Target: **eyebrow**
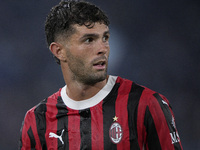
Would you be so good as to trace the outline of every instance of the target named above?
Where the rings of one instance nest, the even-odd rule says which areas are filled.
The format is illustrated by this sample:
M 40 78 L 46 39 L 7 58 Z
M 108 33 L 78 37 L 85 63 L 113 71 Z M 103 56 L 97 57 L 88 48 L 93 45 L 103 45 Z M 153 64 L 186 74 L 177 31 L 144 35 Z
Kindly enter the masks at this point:
M 81 40 L 89 37 L 97 37 L 95 38 L 99 37 L 99 34 L 92 33 L 90 34 L 86 34 L 84 35 L 80 38 Z M 109 29 L 108 31 L 106 31 L 102 34 L 105 35 L 110 34 Z
M 109 34 L 110 36 L 110 31 L 108 30 L 109 31 L 105 31 L 104 34 L 105 35 Z

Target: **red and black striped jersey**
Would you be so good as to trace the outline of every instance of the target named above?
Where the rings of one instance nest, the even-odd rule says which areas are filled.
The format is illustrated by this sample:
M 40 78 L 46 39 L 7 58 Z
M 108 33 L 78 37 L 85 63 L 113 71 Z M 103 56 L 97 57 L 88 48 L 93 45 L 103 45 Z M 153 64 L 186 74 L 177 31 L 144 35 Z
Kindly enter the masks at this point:
M 119 77 L 109 76 L 108 82 L 104 88 L 96 95 L 90 99 L 77 102 L 70 99 L 66 94 L 65 90 L 66 86 L 31 109 L 27 112 L 21 129 L 21 132 L 19 148 L 22 150 L 36 149 L 37 150 L 103 150 L 173 150 L 182 150 L 180 139 L 176 128 L 174 116 L 168 100 L 164 96 L 149 89 L 143 86 L 141 86 L 129 80 Z

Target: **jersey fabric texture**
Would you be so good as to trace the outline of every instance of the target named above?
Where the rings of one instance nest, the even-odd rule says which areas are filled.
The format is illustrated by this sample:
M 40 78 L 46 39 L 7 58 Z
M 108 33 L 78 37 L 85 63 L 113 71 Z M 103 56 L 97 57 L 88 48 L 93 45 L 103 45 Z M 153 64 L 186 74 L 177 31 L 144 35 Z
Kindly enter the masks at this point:
M 66 86 L 31 109 L 26 114 L 22 125 L 19 148 L 21 150 L 101 150 L 182 150 L 180 139 L 176 128 L 174 116 L 168 100 L 164 96 L 145 87 L 139 85 L 129 80 L 120 77 L 110 76 L 106 85 L 98 94 L 90 99 L 77 102 L 70 99 L 66 93 Z

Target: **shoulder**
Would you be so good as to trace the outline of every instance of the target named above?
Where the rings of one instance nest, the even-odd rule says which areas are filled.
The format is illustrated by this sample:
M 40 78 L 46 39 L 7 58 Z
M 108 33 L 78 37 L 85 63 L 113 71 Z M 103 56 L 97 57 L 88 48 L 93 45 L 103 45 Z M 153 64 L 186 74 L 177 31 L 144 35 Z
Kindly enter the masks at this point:
M 152 95 L 152 93 L 156 93 L 154 91 L 144 86 L 138 84 L 128 79 L 123 78 L 119 77 L 118 77 L 116 81 L 116 84 L 119 84 L 119 87 L 123 89 L 125 89 L 129 88 L 129 92 L 128 90 L 126 91 L 130 94 L 134 94 L 138 92 L 141 92 L 141 94 L 145 94 L 147 96 Z
M 156 102 L 156 101 L 160 101 L 164 103 L 165 101 L 169 106 L 169 102 L 165 96 L 147 87 L 136 83 L 128 79 L 123 79 L 125 78 L 118 77 L 116 81 L 116 84 L 119 84 L 119 89 L 124 89 L 118 91 L 122 93 L 127 93 L 133 99 L 137 98 L 139 103 L 140 103 L 147 106 L 147 105 L 151 105 L 150 106 Z
M 60 94 L 61 88 L 60 90 L 48 97 L 39 102 L 39 103 L 27 111 L 26 116 L 26 117 L 30 117 L 31 116 L 40 113 L 38 114 L 42 114 L 46 112 L 47 110 L 47 106 L 49 106 L 56 105 L 57 101 L 60 96 Z
M 143 93 L 141 97 L 141 103 L 145 103 L 148 107 L 153 107 L 155 108 L 156 106 L 159 107 L 163 105 L 168 105 L 168 107 L 171 107 L 169 102 L 167 98 L 163 95 L 162 94 L 150 89 L 146 87 L 144 87 Z

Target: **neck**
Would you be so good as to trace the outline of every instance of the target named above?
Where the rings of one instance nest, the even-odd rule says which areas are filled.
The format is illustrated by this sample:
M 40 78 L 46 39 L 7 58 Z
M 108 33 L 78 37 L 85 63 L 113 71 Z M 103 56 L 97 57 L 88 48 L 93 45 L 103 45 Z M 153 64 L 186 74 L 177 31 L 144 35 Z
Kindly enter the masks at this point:
M 85 100 L 90 98 L 97 94 L 106 84 L 107 83 L 108 75 L 106 79 L 100 82 L 98 82 L 92 85 L 88 85 L 73 79 L 73 78 L 70 72 L 68 71 L 69 69 L 65 67 L 65 66 L 61 64 L 61 68 L 63 73 L 63 75 L 66 85 L 67 85 L 66 92 L 68 96 L 69 97 L 74 100 L 77 101 Z
M 106 84 L 107 83 L 107 79 L 104 80 L 93 85 L 87 85 L 77 82 L 78 81 L 72 82 L 66 82 L 67 85 L 66 92 L 69 97 L 74 100 L 79 101 L 91 98 L 92 97 L 98 93 Z

